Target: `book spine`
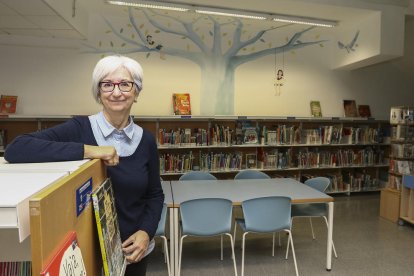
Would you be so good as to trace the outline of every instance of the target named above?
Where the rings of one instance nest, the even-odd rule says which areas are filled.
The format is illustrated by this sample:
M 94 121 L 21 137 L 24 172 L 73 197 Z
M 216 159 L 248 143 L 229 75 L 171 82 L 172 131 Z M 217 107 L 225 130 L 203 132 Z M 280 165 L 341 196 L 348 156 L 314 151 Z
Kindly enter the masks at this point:
M 112 276 L 110 275 L 109 274 L 108 263 L 106 254 L 105 249 L 104 240 L 101 223 L 99 212 L 99 200 L 97 196 L 96 195 L 92 195 L 94 207 L 94 211 L 96 222 L 99 240 L 101 251 L 103 263 L 104 273 L 105 276 Z

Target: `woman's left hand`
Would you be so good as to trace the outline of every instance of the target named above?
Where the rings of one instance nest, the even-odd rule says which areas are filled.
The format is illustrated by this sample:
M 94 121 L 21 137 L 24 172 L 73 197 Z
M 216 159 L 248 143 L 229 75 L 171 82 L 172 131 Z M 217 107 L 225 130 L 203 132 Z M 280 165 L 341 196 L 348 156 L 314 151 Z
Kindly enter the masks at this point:
M 126 260 L 130 263 L 135 263 L 140 261 L 144 256 L 148 248 L 149 242 L 149 236 L 145 231 L 139 230 L 132 235 L 126 240 L 122 243 L 122 245 L 123 251 L 126 256 Z

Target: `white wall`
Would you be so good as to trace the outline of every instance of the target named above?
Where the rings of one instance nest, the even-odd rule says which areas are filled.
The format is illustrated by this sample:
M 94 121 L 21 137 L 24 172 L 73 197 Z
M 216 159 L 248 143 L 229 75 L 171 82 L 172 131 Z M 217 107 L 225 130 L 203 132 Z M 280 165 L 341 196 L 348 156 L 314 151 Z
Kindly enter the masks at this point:
M 235 111 L 236 115 L 310 116 L 309 100 L 320 100 L 324 116 L 343 116 L 342 99 L 355 99 L 358 104 L 370 104 L 373 117 L 386 119 L 389 115 L 389 107 L 393 105 L 414 105 L 413 81 L 412 60 L 414 49 L 414 40 L 407 35 L 414 31 L 414 21 L 408 21 L 406 29 L 405 57 L 389 62 L 352 71 L 334 71 L 330 69 L 329 52 L 318 46 L 314 46 L 302 49 L 295 54 L 285 52 L 285 63 L 286 83 L 280 96 L 275 96 L 273 87 L 274 65 L 274 56 L 269 56 L 241 66 L 237 69 L 235 79 Z M 100 106 L 94 102 L 90 94 L 90 79 L 93 68 L 100 55 L 79 53 L 77 49 L 7 46 L 3 45 L 0 49 L 0 94 L 19 95 L 17 113 L 27 115 L 58 115 L 91 114 L 100 110 Z M 154 55 L 147 59 L 144 54 L 130 55 L 140 61 L 144 69 L 144 89 L 132 112 L 136 115 L 168 115 L 172 113 L 171 94 L 175 92 L 190 92 L 193 115 L 199 115 L 200 68 L 182 59 L 168 57 L 165 62 Z

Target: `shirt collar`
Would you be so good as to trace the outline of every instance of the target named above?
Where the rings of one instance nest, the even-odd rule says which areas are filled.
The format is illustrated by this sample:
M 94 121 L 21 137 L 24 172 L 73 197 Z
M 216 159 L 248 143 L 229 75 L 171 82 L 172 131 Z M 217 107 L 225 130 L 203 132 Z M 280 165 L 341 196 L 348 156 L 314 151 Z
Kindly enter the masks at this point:
M 105 138 L 112 134 L 115 130 L 116 132 L 118 130 L 110 124 L 106 119 L 102 111 L 98 114 L 97 119 L 97 123 L 102 133 Z M 130 139 L 132 139 L 134 132 L 134 125 L 131 115 L 129 118 L 129 124 L 123 129 L 122 130 L 125 135 Z

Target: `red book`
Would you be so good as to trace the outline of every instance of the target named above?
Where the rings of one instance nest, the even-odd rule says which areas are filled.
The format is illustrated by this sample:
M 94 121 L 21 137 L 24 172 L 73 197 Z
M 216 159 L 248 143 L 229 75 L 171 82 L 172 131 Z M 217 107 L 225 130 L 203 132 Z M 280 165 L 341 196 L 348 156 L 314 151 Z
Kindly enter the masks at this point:
M 42 276 L 77 275 L 86 275 L 86 271 L 81 252 L 77 241 L 76 232 L 71 231 L 66 238 L 58 248 L 56 248 L 56 252 L 44 269 L 40 274 Z
M 16 111 L 17 100 L 17 96 L 3 95 L 1 95 L 0 100 L 0 113 L 4 113 L 8 114 L 11 113 L 15 113 Z

